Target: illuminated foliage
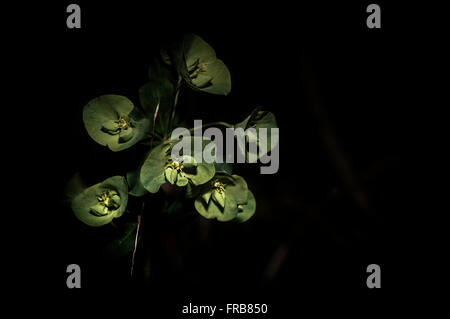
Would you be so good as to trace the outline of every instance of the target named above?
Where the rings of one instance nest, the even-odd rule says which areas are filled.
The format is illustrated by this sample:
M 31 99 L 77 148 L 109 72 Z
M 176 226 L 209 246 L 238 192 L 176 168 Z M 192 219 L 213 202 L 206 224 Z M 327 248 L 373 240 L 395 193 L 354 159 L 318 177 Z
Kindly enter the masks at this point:
M 227 95 L 231 90 L 230 72 L 222 60 L 218 59 L 213 48 L 197 35 L 187 34 L 179 42 L 162 49 L 160 56 L 152 61 L 149 72 L 149 81 L 139 88 L 139 105 L 120 95 L 103 95 L 93 99 L 86 104 L 83 110 L 83 122 L 89 136 L 97 143 L 115 152 L 123 151 L 139 143 L 146 154 L 131 171 L 124 171 L 124 176 L 113 176 L 97 184 L 86 187 L 80 177 L 76 175 L 69 184 L 68 193 L 73 212 L 78 219 L 87 225 L 95 227 L 106 225 L 125 214 L 151 214 L 153 207 L 146 207 L 145 211 L 127 210 L 128 200 L 140 202 L 143 208 L 146 201 L 151 202 L 152 197 L 161 196 L 166 202 L 165 208 L 169 213 L 181 209 L 185 211 L 196 212 L 205 218 L 224 222 L 228 221 L 245 222 L 253 216 L 256 210 L 255 198 L 243 177 L 232 174 L 232 165 L 228 163 L 205 161 L 202 156 L 206 148 L 211 146 L 212 141 L 203 137 L 193 136 L 172 138 L 172 131 L 182 120 L 178 111 L 182 106 L 177 106 L 180 92 L 185 87 L 196 91 L 214 94 Z M 256 109 L 243 121 L 235 125 L 224 123 L 225 127 L 246 129 L 251 128 L 276 128 L 275 116 L 271 113 Z M 138 227 L 136 222 L 127 220 L 121 227 L 123 235 L 108 246 L 108 250 L 121 255 L 126 254 L 132 249 Z M 246 138 L 260 143 L 259 133 L 249 133 Z M 182 194 L 182 204 L 179 195 L 175 201 L 168 196 L 174 191 Z M 187 146 L 176 156 L 172 155 L 173 150 L 180 146 Z M 272 150 L 278 141 L 271 141 L 269 135 L 268 150 Z

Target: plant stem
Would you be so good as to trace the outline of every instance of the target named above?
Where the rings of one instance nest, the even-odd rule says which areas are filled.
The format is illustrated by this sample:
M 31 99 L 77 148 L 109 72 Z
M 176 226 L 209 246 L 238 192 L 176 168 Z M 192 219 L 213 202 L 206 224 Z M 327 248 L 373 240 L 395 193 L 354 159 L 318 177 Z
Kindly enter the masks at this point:
M 156 107 L 155 113 L 153 119 L 152 134 L 151 138 L 150 147 L 153 148 L 153 142 L 156 131 L 155 133 L 156 120 L 159 112 L 160 101 L 160 97 L 158 95 L 158 103 Z
M 145 201 L 142 202 L 141 214 L 137 216 L 138 223 L 137 226 L 135 239 L 134 248 L 132 256 L 131 271 L 131 277 L 133 277 L 133 272 L 134 268 L 135 258 L 137 248 L 139 232 L 141 223 L 141 216 L 144 209 Z

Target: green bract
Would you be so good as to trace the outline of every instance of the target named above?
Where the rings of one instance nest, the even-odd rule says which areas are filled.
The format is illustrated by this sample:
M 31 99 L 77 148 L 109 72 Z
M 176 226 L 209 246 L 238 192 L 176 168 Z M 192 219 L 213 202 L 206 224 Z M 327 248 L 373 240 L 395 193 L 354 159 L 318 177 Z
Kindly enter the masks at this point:
M 215 218 L 220 221 L 229 221 L 234 219 L 241 222 L 248 220 L 254 213 L 256 205 L 253 195 L 248 189 L 247 185 L 244 179 L 238 175 L 216 174 L 216 175 L 203 190 L 199 196 L 195 199 L 195 208 L 200 214 L 206 218 L 211 219 Z
M 84 107 L 83 114 L 83 120 L 88 134 L 98 143 L 102 145 L 107 146 L 113 151 L 119 151 L 130 147 L 140 141 L 148 131 L 150 123 L 148 119 L 144 117 L 143 113 L 136 108 L 130 100 L 123 96 L 115 95 L 103 95 L 92 100 Z
M 256 202 L 253 194 L 249 189 L 248 194 L 247 204 L 239 204 L 238 207 L 238 213 L 234 221 L 240 222 L 244 222 L 248 220 L 254 215 L 256 208 Z
M 143 164 L 140 171 L 140 180 L 145 189 L 152 193 L 156 193 L 159 189 L 162 184 L 165 183 L 165 177 L 164 173 L 165 165 L 170 154 L 169 152 L 170 146 L 169 144 L 161 144 L 154 148 L 153 148 L 149 155 Z
M 129 194 L 137 197 L 142 196 L 148 193 L 144 186 L 142 184 L 140 180 L 140 166 L 139 168 L 126 174 L 126 178 L 128 183 L 129 189 Z
M 125 178 L 121 176 L 115 176 L 109 178 L 102 182 L 87 188 L 73 198 L 72 203 L 72 209 L 76 217 L 87 225 L 96 227 L 110 223 L 115 218 L 122 216 L 122 215 L 126 209 L 128 200 L 128 187 Z
M 226 95 L 231 91 L 231 78 L 229 70 L 222 60 L 217 58 L 214 49 L 199 36 L 192 34 L 188 34 L 183 37 L 182 55 L 175 54 L 176 57 L 184 56 L 184 65 L 179 65 L 177 60 L 175 64 L 183 78 L 187 82 L 190 87 L 213 94 Z M 167 63 L 171 63 L 169 55 L 163 49 L 162 54 L 163 60 Z
M 171 158 L 171 149 L 178 143 L 182 143 L 182 140 L 159 145 L 152 150 L 142 166 L 140 173 L 140 179 L 143 186 L 151 193 L 155 193 L 159 190 L 160 186 L 166 182 L 182 187 L 187 186 L 189 182 L 195 185 L 200 185 L 205 183 L 211 179 L 215 173 L 214 164 L 204 163 L 206 162 L 197 163 L 194 158 L 195 154 L 191 153 L 194 156 L 183 155 L 177 158 Z M 193 146 L 195 137 L 189 137 Z M 203 141 L 203 148 L 210 141 Z
M 249 133 L 248 138 L 248 142 L 256 142 L 258 145 L 258 147 L 263 147 L 260 142 L 260 128 L 267 128 L 267 146 L 264 146 L 264 153 L 262 154 L 259 151 L 256 155 L 258 159 L 262 155 L 265 155 L 267 152 L 272 150 L 277 145 L 278 141 L 278 136 L 272 136 L 271 132 L 271 128 L 277 128 L 276 118 L 273 113 L 265 111 L 260 111 L 258 107 L 252 111 L 252 112 L 245 120 L 235 125 L 234 124 L 234 129 L 241 128 L 245 131 L 250 128 L 254 128 L 256 132 L 255 133 Z M 244 145 L 238 144 L 238 146 L 241 151 L 244 152 Z M 246 155 L 246 160 L 248 157 Z

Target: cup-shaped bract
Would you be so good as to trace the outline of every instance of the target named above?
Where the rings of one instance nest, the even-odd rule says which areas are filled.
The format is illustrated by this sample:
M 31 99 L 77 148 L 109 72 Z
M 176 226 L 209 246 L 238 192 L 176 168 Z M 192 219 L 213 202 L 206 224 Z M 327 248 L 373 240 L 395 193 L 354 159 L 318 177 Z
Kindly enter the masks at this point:
M 242 143 L 238 141 L 238 147 L 241 152 L 245 153 L 246 163 L 250 155 L 255 159 L 259 158 L 271 151 L 276 147 L 279 141 L 278 130 L 272 131 L 272 129 L 277 129 L 277 124 L 276 119 L 273 113 L 266 111 L 261 111 L 258 107 L 252 111 L 252 112 L 246 119 L 234 126 L 235 132 L 240 129 L 244 132 L 246 140 Z M 260 151 L 256 150 L 256 153 L 251 152 L 251 148 L 247 149 L 246 144 L 249 143 L 256 143 Z
M 148 131 L 150 126 L 150 122 L 139 109 L 137 109 L 129 99 L 123 96 L 117 95 L 103 95 L 92 100 L 84 107 L 83 114 L 83 120 L 87 131 L 92 139 L 101 145 L 106 146 L 113 151 L 120 151 L 128 148 L 140 141 Z
M 157 146 L 151 151 L 141 168 L 140 175 L 140 179 L 143 186 L 151 193 L 156 193 L 159 189 L 161 185 L 167 182 L 182 187 L 187 186 L 189 183 L 195 186 L 203 184 L 209 181 L 215 175 L 215 168 L 213 163 L 208 163 L 203 161 L 197 162 L 195 159 L 195 152 L 190 152 L 190 154 L 181 154 L 177 157 L 173 157 L 171 150 L 176 144 L 186 142 L 186 140 L 178 140 Z M 194 140 L 202 138 L 190 137 L 186 137 L 190 142 L 185 144 L 190 146 L 195 144 Z M 199 151 L 202 152 L 205 146 L 212 141 L 201 139 L 202 147 Z
M 248 189 L 247 184 L 243 178 L 237 175 L 230 175 L 221 173 L 216 175 L 207 185 L 209 187 L 203 187 L 201 192 L 197 197 L 194 203 L 195 207 L 199 214 L 209 219 L 216 219 L 219 221 L 229 221 L 234 220 L 243 222 L 249 219 L 254 213 L 256 205 L 253 195 Z
M 161 50 L 162 60 L 169 64 L 175 65 L 179 73 L 191 88 L 213 94 L 226 95 L 231 91 L 231 78 L 229 70 L 222 60 L 217 58 L 215 51 L 210 45 L 197 35 L 193 34 L 186 34 L 183 38 L 181 46 L 177 46 L 177 51 L 173 55 L 176 60 L 173 64 L 170 56 L 167 50 Z
M 77 218 L 84 223 L 90 226 L 97 227 L 110 223 L 115 218 L 122 216 L 126 209 L 128 200 L 128 186 L 124 177 L 120 176 L 114 176 L 107 179 L 102 182 L 89 187 L 83 190 L 73 198 L 71 206 L 74 213 Z

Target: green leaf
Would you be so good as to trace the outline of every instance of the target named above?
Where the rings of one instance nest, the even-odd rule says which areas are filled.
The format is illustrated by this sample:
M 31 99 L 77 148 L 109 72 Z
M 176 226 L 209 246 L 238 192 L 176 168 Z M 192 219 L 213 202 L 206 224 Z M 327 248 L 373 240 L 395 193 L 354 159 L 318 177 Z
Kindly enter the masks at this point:
M 202 85 L 199 90 L 209 93 L 219 95 L 226 95 L 230 93 L 231 89 L 231 76 L 229 70 L 222 60 L 218 59 L 208 65 L 206 73 L 211 79 L 208 85 Z
M 240 222 L 241 223 L 246 221 L 250 219 L 254 214 L 256 210 L 256 202 L 253 194 L 249 189 L 248 194 L 247 204 L 244 204 L 238 205 L 238 213 L 235 219 L 236 222 Z
M 186 187 L 186 191 L 185 194 L 186 198 L 195 198 L 200 195 L 204 193 L 206 191 L 210 190 L 209 182 L 201 185 L 195 185 L 192 183 L 188 183 Z
M 212 197 L 215 202 L 221 207 L 224 207 L 225 205 L 225 194 L 224 192 L 220 192 L 216 190 L 212 192 Z
M 200 37 L 194 34 L 185 34 L 183 41 L 183 48 L 185 56 L 186 62 L 186 66 L 189 68 L 193 66 L 198 62 L 203 63 L 210 63 L 216 61 L 216 54 L 213 48 L 205 41 Z
M 266 111 L 260 111 L 258 107 L 252 111 L 252 112 L 245 120 L 235 125 L 234 124 L 234 128 L 242 128 L 244 131 L 250 128 L 254 128 L 256 131 L 256 136 L 252 134 L 249 135 L 249 140 L 258 143 L 258 148 L 263 147 L 261 140 L 261 135 L 259 129 L 262 128 L 267 128 L 267 146 L 264 147 L 262 154 L 258 151 L 255 158 L 259 158 L 263 155 L 267 154 L 267 152 L 272 150 L 278 143 L 278 136 L 272 136 L 271 132 L 271 128 L 277 128 L 277 124 L 276 119 L 273 113 Z M 246 145 L 242 145 L 241 143 L 238 143 L 238 147 L 242 153 L 245 147 L 247 151 L 246 158 L 246 162 L 247 160 L 249 152 Z
M 214 162 L 215 169 L 216 173 L 223 173 L 231 175 L 232 173 L 232 168 L 233 168 L 232 164 L 228 163 L 225 162 L 221 163 Z
M 199 163 L 195 169 L 193 171 L 185 172 L 185 176 L 189 179 L 191 180 L 194 185 L 200 185 L 205 183 L 212 179 L 215 173 L 214 164 L 204 163 Z
M 130 254 L 133 251 L 134 247 L 136 234 L 137 224 L 136 222 L 129 222 L 124 225 L 124 229 L 123 234 L 121 237 L 114 240 L 109 243 L 106 247 L 107 252 L 111 255 L 117 258 Z
M 72 202 L 72 209 L 76 217 L 81 221 L 90 226 L 97 227 L 107 224 L 115 218 L 122 216 L 126 209 L 128 200 L 128 187 L 125 178 L 121 176 L 115 176 L 109 178 L 102 182 L 85 189 L 75 197 Z M 119 198 L 119 205 L 115 209 L 111 202 L 111 206 L 105 212 L 104 207 L 99 200 L 102 194 L 115 192 Z
M 203 194 L 202 197 L 202 198 L 205 202 L 206 203 L 208 204 L 209 203 L 212 196 L 213 191 L 209 190 Z
M 178 67 L 178 71 L 186 82 L 191 88 L 213 94 L 227 95 L 231 90 L 231 78 L 229 70 L 222 60 L 217 59 L 214 49 L 200 37 L 193 34 L 187 34 L 183 40 L 183 49 L 185 60 L 185 65 Z
M 215 218 L 219 221 L 225 222 L 233 220 L 237 216 L 238 210 L 236 203 L 229 197 L 225 197 L 225 203 L 224 207 L 221 207 L 211 200 L 209 203 L 206 203 L 202 197 L 199 197 L 195 200 L 194 205 L 197 211 L 204 217 L 208 219 L 212 219 Z
M 246 181 L 241 177 L 237 175 L 231 175 L 231 179 L 228 175 L 223 175 L 218 178 L 225 184 L 226 184 L 225 188 L 227 196 L 232 198 L 237 204 L 241 204 L 246 203 L 248 196 L 247 192 L 248 188 Z
M 140 171 L 141 167 L 133 171 L 129 172 L 128 172 L 126 176 L 129 187 L 129 194 L 137 197 L 142 196 L 148 193 L 147 191 L 143 185 L 140 180 Z
M 160 186 L 166 182 L 165 173 L 166 163 L 169 155 L 167 155 L 170 148 L 170 144 L 161 144 L 152 150 L 147 158 L 144 162 L 141 169 L 140 174 L 140 179 L 143 186 L 151 193 L 155 193 L 159 190 Z
M 113 151 L 119 151 L 130 147 L 140 141 L 148 131 L 150 123 L 148 119 L 144 117 L 143 113 L 136 108 L 130 100 L 123 96 L 115 95 L 103 95 L 92 100 L 83 108 L 83 119 L 86 130 L 92 139 L 101 145 L 109 147 Z
M 178 176 L 178 178 L 176 182 L 177 187 L 178 186 L 183 187 L 187 185 L 189 181 L 188 178 L 187 178 L 183 176 Z
M 170 184 L 174 184 L 176 183 L 178 174 L 176 170 L 170 167 L 167 167 L 165 170 L 165 175 L 166 179 Z

